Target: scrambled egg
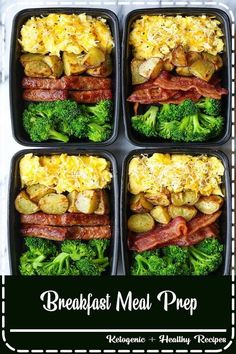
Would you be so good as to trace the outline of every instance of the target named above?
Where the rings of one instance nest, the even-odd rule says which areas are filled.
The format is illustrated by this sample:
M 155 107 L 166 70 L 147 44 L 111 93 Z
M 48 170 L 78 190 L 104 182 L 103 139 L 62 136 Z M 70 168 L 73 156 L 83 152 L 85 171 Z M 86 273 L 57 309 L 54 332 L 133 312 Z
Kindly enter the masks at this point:
M 134 57 L 138 59 L 148 59 L 152 57 L 157 57 L 162 59 L 168 55 L 176 46 L 181 45 L 188 51 L 205 52 L 215 55 L 223 50 L 224 44 L 222 39 L 223 33 L 220 27 L 220 22 L 212 17 L 200 16 L 197 17 L 189 16 L 184 17 L 180 16 L 149 16 L 145 15 L 134 22 L 132 31 L 130 32 L 129 39 L 129 44 L 133 46 Z
M 94 47 L 98 47 L 105 52 L 110 53 L 114 45 L 110 29 L 104 18 L 96 18 L 83 14 L 75 15 L 55 14 L 51 14 L 45 17 L 32 17 L 22 26 L 20 43 L 23 51 L 31 53 L 46 54 L 48 53 L 59 56 L 61 51 L 65 51 L 69 53 L 79 54 L 83 52 L 87 52 Z
M 22 188 L 38 183 L 43 184 L 46 186 L 54 188 L 58 193 L 71 192 L 74 190 L 78 191 L 78 192 L 91 189 L 101 189 L 106 188 L 111 181 L 112 177 L 112 174 L 110 170 L 110 162 L 103 158 L 92 156 L 70 156 L 66 154 L 47 156 L 35 156 L 31 153 L 25 155 L 20 161 L 20 175 Z
M 222 177 L 224 174 L 224 167 L 221 161 L 215 157 L 210 157 L 205 155 L 195 156 L 180 154 L 169 154 L 155 153 L 149 157 L 142 155 L 138 157 L 134 157 L 129 164 L 129 191 L 133 194 L 137 194 L 141 192 L 150 192 L 148 193 L 164 192 L 166 189 L 171 192 L 180 192 L 186 190 L 192 190 L 198 192 L 203 195 L 208 196 L 212 194 L 223 195 L 220 186 L 222 182 Z

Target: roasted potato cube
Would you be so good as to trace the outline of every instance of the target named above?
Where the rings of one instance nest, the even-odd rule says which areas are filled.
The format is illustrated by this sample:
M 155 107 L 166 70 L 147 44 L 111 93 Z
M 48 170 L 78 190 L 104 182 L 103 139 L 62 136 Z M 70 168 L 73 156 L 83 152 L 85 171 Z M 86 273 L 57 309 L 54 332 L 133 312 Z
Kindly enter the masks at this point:
M 193 191 L 189 190 L 184 192 L 174 193 L 171 194 L 171 201 L 175 206 L 190 205 L 190 206 L 195 205 L 199 198 L 199 194 L 195 191 Z
M 143 193 L 139 193 L 138 195 L 135 195 L 131 197 L 130 202 L 130 207 L 131 211 L 135 212 L 136 213 L 145 213 L 150 211 L 153 207 L 153 206 L 150 202 L 146 200 Z
M 195 76 L 205 81 L 209 81 L 214 73 L 215 73 L 215 66 L 211 62 L 202 59 L 195 61 L 189 68 L 190 72 Z
M 151 211 L 150 213 L 152 217 L 153 217 L 156 222 L 164 224 L 168 224 L 171 220 L 171 218 L 168 212 L 168 207 L 160 206 L 155 206 Z
M 144 196 L 151 204 L 156 205 L 167 206 L 171 203 L 170 202 L 168 198 L 167 194 L 163 193 L 164 192 L 160 192 L 155 194 L 147 193 Z
M 99 67 L 105 60 L 105 55 L 104 51 L 97 47 L 94 47 L 90 49 L 83 59 L 82 64 L 87 68 L 92 68 Z
M 164 61 L 163 64 L 163 70 L 168 71 L 172 71 L 174 69 L 174 65 L 172 64 L 171 59 L 168 59 Z
M 84 58 L 84 55 L 77 55 L 73 53 L 71 53 L 63 52 L 63 54 L 62 59 L 63 57 L 64 71 L 66 76 L 75 75 L 80 74 L 86 71 L 87 68 L 86 67 L 82 62 Z
M 43 77 L 56 78 L 61 76 L 63 71 L 63 65 L 61 60 L 60 57 L 54 56 L 45 55 L 33 54 L 27 53 L 29 54 L 24 54 L 20 57 L 20 61 L 21 63 L 24 67 L 25 74 L 26 76 L 35 77 Z
M 74 191 L 70 192 L 67 196 L 67 198 L 69 202 L 68 212 L 74 213 L 78 213 L 78 210 L 76 206 L 76 201 L 78 196 L 78 192 L 77 191 Z
M 98 192 L 94 190 L 85 190 L 87 191 L 79 192 L 78 194 L 76 202 L 76 206 L 79 212 L 85 213 L 86 214 L 90 214 L 95 212 L 95 210 L 97 210 L 99 202 Z
M 183 217 L 186 221 L 189 221 L 196 216 L 197 212 L 197 209 L 193 206 L 176 206 L 172 204 L 168 207 L 169 216 L 170 215 L 172 219 L 173 219 L 179 216 Z
M 61 76 L 63 72 L 63 64 L 60 58 L 60 57 L 53 55 L 51 56 L 47 55 L 46 57 L 45 55 L 43 60 L 50 68 L 52 73 L 51 73 L 50 77 L 53 78 L 57 78 Z
M 86 71 L 86 73 L 92 76 L 97 77 L 108 77 L 112 72 L 112 63 L 111 56 L 109 55 L 107 55 L 105 61 L 99 66 L 95 68 L 91 68 Z
M 199 200 L 195 205 L 197 209 L 201 212 L 205 214 L 212 214 L 219 210 L 223 204 L 224 199 L 220 196 L 213 195 L 209 196 L 202 196 Z
M 186 57 L 187 55 L 187 65 L 189 66 L 195 62 L 196 61 L 202 59 L 202 54 L 198 52 L 190 51 L 191 52 L 187 52 Z
M 163 68 L 163 62 L 161 59 L 157 58 L 150 58 L 143 62 L 139 67 L 139 74 L 145 78 L 149 79 L 153 79 L 157 77 L 160 73 Z
M 172 64 L 176 66 L 187 66 L 187 59 L 185 51 L 183 47 L 184 46 L 178 45 L 172 52 Z
M 29 197 L 25 191 L 21 191 L 17 196 L 15 200 L 15 207 L 18 212 L 22 214 L 31 214 L 35 213 L 40 210 L 39 209 L 38 205 L 31 201 Z
M 128 220 L 128 229 L 136 233 L 140 233 L 149 231 L 153 229 L 155 225 L 155 222 L 151 215 L 148 213 L 144 213 L 142 214 L 135 214 L 130 216 Z
M 203 59 L 209 61 L 213 64 L 214 64 L 216 70 L 219 70 L 223 65 L 223 61 L 220 55 L 216 54 L 218 55 L 213 55 L 206 52 L 203 52 L 202 55 Z
M 139 70 L 140 65 L 145 62 L 144 61 L 144 60 L 133 59 L 131 62 L 131 67 L 132 83 L 133 85 L 140 84 L 144 83 L 144 82 L 148 81 L 148 78 L 144 78 L 144 77 L 140 75 Z
M 107 192 L 104 190 L 99 190 L 97 191 L 98 195 L 98 198 L 99 200 L 97 209 L 93 212 L 98 215 L 102 215 L 109 214 L 110 210 L 109 199 Z
M 39 206 L 40 210 L 47 214 L 63 214 L 67 211 L 69 206 L 69 202 L 66 196 L 62 194 L 51 193 L 46 195 L 39 200 Z
M 176 68 L 176 72 L 178 75 L 185 76 L 193 76 L 193 75 L 190 71 L 189 67 L 185 66 L 187 67 L 178 67 Z
M 54 189 L 46 186 L 42 184 L 33 184 L 35 185 L 28 186 L 26 189 L 26 191 L 30 198 L 33 202 L 38 203 L 41 198 L 47 194 L 55 192 L 54 191 Z

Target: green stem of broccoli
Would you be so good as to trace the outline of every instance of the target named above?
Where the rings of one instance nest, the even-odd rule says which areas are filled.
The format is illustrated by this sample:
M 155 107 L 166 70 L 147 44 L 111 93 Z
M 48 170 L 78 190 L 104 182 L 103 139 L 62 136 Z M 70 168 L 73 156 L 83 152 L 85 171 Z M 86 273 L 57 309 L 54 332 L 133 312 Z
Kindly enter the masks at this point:
M 53 129 L 50 129 L 50 131 L 49 138 L 67 143 L 69 141 L 69 137 L 63 134 L 58 132 Z

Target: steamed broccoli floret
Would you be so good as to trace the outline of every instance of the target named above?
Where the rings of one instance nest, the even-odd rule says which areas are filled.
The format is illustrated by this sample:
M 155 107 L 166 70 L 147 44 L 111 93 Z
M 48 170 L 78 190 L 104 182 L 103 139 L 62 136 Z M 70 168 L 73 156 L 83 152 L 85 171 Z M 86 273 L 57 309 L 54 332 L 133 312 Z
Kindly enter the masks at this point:
M 88 126 L 88 131 L 87 136 L 89 139 L 90 140 L 96 142 L 101 142 L 105 141 L 109 139 L 111 135 L 111 126 L 110 124 L 100 125 L 96 123 L 89 123 Z
M 159 136 L 163 138 L 164 139 L 169 139 L 173 138 L 174 132 L 178 131 L 179 125 L 180 124 L 179 122 L 174 120 L 169 122 L 168 121 L 160 123 L 158 132 Z
M 205 113 L 206 114 L 210 116 L 217 116 L 220 114 L 221 110 L 221 100 L 219 99 L 215 99 L 207 97 L 202 99 L 196 103 L 196 106 L 204 111 Z
M 203 241 L 196 246 L 189 247 L 189 258 L 191 266 L 192 271 L 192 275 L 206 275 L 217 270 L 221 263 L 222 263 L 222 259 L 223 245 L 221 245 L 217 239 L 213 238 L 208 238 Z
M 41 110 L 37 104 L 37 108 L 31 104 L 23 113 L 23 124 L 24 128 L 29 135 L 32 141 L 39 142 L 44 141 L 50 139 L 56 140 L 64 142 L 68 142 L 69 138 L 65 135 L 55 130 L 55 125 L 51 116 L 50 109 L 46 107 L 45 110 Z
M 102 125 L 106 123 L 111 121 L 112 116 L 112 112 L 113 106 L 112 100 L 101 100 L 94 106 L 83 106 L 85 111 L 91 114 L 91 121 L 100 125 Z
M 80 114 L 77 117 L 71 120 L 70 125 L 72 133 L 75 137 L 80 138 L 78 139 L 86 138 L 88 134 L 88 128 L 89 120 L 88 116 Z
M 61 246 L 61 251 L 69 254 L 71 259 L 74 261 L 76 261 L 84 257 L 91 258 L 96 257 L 96 254 L 91 247 L 87 244 L 83 243 L 80 241 L 71 240 L 67 240 L 63 242 Z
M 68 253 L 62 252 L 61 251 L 56 257 L 49 261 L 44 263 L 40 270 L 40 275 L 51 275 L 55 276 L 62 275 L 70 275 L 70 256 Z
M 161 122 L 168 122 L 177 120 L 177 121 L 181 120 L 183 116 L 181 110 L 179 109 L 179 105 L 171 104 L 163 104 L 160 111 L 158 115 L 158 121 Z
M 224 120 L 222 116 L 218 116 L 218 117 L 211 116 L 201 113 L 200 116 L 200 121 L 202 125 L 203 126 L 210 130 L 209 136 L 213 138 L 215 138 L 219 136 L 222 132 L 224 124 Z
M 142 115 L 137 115 L 132 117 L 131 120 L 132 127 L 140 134 L 149 137 L 154 137 L 158 136 L 157 127 L 157 119 L 158 107 L 156 106 L 152 106 Z
M 110 244 L 110 240 L 106 239 L 94 239 L 90 241 L 89 241 L 88 245 L 95 251 L 96 255 L 97 258 L 101 258 L 101 259 L 105 257 L 105 254 Z
M 176 245 L 171 245 L 162 248 L 162 252 L 164 256 L 170 259 L 172 263 L 182 264 L 186 262 L 188 258 L 188 252 L 187 248 L 183 247 L 175 246 Z
M 21 274 L 24 275 L 36 275 L 39 270 L 43 265 L 45 260 L 50 256 L 54 256 L 57 253 L 55 245 L 51 241 L 38 238 L 29 237 L 25 239 L 25 243 L 28 248 L 28 251 L 23 254 L 20 259 L 20 264 L 19 269 Z

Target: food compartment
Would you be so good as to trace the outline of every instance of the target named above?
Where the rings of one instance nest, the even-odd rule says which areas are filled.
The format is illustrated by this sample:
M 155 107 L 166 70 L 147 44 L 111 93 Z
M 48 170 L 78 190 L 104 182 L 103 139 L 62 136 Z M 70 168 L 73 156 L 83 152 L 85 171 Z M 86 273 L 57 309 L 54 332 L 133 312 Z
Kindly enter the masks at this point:
M 201 149 L 197 151 L 190 149 L 167 149 L 156 149 L 135 150 L 127 156 L 123 164 L 122 179 L 121 227 L 122 233 L 122 256 L 124 269 L 126 274 L 155 276 L 156 275 L 228 275 L 230 271 L 231 231 L 231 194 L 228 158 L 222 153 Z M 198 252 L 208 252 L 208 256 L 201 254 Z M 204 173 L 210 174 L 204 179 Z
M 51 146 L 55 146 L 75 144 L 79 146 L 83 144 L 96 146 L 110 144 L 116 139 L 118 131 L 119 109 L 119 31 L 118 20 L 115 14 L 108 10 L 98 9 L 49 8 L 21 10 L 14 18 L 11 43 L 10 64 L 10 90 L 11 112 L 13 135 L 20 144 L 32 146 Z M 70 34 L 71 42 L 67 40 L 67 32 L 73 26 L 74 36 Z M 34 36 L 30 37 L 27 32 L 33 32 Z M 93 34 L 95 26 L 98 30 Z M 61 34 L 56 37 L 56 33 Z
M 9 242 L 11 270 L 13 275 L 115 275 L 117 266 L 118 238 L 118 213 L 117 172 L 116 161 L 112 154 L 105 152 L 83 151 L 65 151 L 51 150 L 22 150 L 13 157 L 11 167 L 11 175 L 9 195 Z M 37 252 L 42 253 L 42 260 L 38 264 L 34 258 Z M 33 256 L 29 256 L 33 250 Z M 82 262 L 80 266 L 78 262 Z
M 132 143 L 139 146 L 149 147 L 167 143 L 171 146 L 184 146 L 187 142 L 199 146 L 209 144 L 219 145 L 224 143 L 230 138 L 231 119 L 230 115 L 231 107 L 231 41 L 230 22 L 227 14 L 223 11 L 218 9 L 178 8 L 169 8 L 167 9 L 141 9 L 132 11 L 127 15 L 123 37 L 122 69 L 123 75 L 123 81 L 122 85 L 124 122 L 127 136 Z M 216 33 L 211 37 L 213 42 L 211 54 L 207 52 L 210 43 L 204 44 L 204 35 L 210 31 Z M 202 31 L 203 42 L 195 40 L 201 34 L 194 34 L 194 30 Z M 151 40 L 145 44 L 147 28 Z M 160 37 L 168 34 L 168 40 Z M 186 31 L 186 37 L 183 41 L 183 32 Z M 155 38 L 155 28 L 159 35 Z M 204 23 L 205 15 L 208 22 Z M 219 44 L 215 41 L 217 36 Z M 190 104 L 183 103 L 188 100 Z M 181 24 L 181 19 L 185 21 Z M 205 75 L 203 78 L 202 71 Z

